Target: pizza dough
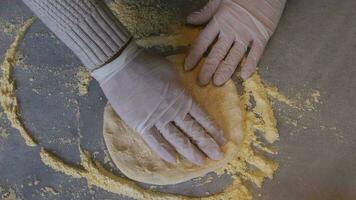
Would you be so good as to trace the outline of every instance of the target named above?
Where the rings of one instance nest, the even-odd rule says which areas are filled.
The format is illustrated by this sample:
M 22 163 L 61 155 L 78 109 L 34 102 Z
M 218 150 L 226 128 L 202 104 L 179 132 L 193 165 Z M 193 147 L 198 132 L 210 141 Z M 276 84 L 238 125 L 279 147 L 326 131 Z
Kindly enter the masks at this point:
M 222 87 L 215 87 L 211 84 L 206 87 L 201 87 L 196 84 L 196 78 L 202 63 L 192 72 L 183 72 L 184 55 L 176 55 L 168 57 L 176 67 L 183 83 L 186 89 L 192 94 L 195 99 L 208 113 L 223 130 L 229 142 L 223 147 L 224 157 L 221 161 L 208 160 L 204 166 L 197 166 L 191 163 L 184 158 L 180 158 L 178 164 L 174 165 L 168 163 L 159 158 L 145 143 L 138 133 L 135 132 L 125 125 L 123 121 L 119 118 L 110 105 L 105 106 L 103 133 L 106 145 L 113 161 L 118 168 L 129 178 L 140 182 L 159 185 L 164 185 L 180 183 L 206 174 L 224 166 L 229 162 L 237 155 L 239 146 L 242 140 L 243 134 L 243 124 L 242 113 L 240 107 L 240 102 L 235 85 L 231 80 Z

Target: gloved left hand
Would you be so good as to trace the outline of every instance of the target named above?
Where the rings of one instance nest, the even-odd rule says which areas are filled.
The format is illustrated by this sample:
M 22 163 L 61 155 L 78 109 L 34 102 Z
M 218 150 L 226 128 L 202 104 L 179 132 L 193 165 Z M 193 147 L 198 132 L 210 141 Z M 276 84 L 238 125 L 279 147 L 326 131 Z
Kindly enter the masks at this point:
M 199 77 L 199 83 L 206 86 L 212 78 L 214 84 L 220 86 L 230 79 L 235 70 L 248 49 L 250 48 L 246 61 L 242 67 L 241 76 L 244 80 L 250 77 L 255 70 L 261 56 L 269 39 L 273 33 L 276 27 L 284 7 L 286 0 L 211 0 L 204 8 L 188 16 L 188 23 L 198 25 L 206 23 L 210 20 L 209 24 L 198 37 L 192 45 L 189 53 L 186 59 L 185 65 L 185 69 L 189 70 L 195 67 L 198 62 L 211 44 L 218 38 L 206 60 L 205 64 L 202 68 Z

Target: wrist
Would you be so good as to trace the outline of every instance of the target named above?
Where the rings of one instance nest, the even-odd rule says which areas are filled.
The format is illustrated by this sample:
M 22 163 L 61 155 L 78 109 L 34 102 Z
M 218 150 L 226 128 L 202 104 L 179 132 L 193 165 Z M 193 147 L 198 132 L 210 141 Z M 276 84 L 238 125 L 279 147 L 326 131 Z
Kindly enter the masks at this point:
M 282 13 L 285 6 L 286 0 L 228 0 L 235 3 L 253 18 L 260 22 L 264 27 L 268 29 L 269 34 L 272 34 L 275 30 L 276 28 Z
M 110 63 L 120 56 L 125 50 L 129 45 L 133 39 L 132 37 L 125 43 L 127 44 L 124 44 L 122 48 L 110 58 L 102 65 L 95 69 L 95 70 L 100 68 Z
M 92 71 L 91 74 L 99 83 L 101 83 L 118 73 L 126 67 L 127 67 L 129 63 L 139 55 L 139 54 L 143 49 L 138 46 L 132 38 L 119 53 L 104 65 L 99 68 Z

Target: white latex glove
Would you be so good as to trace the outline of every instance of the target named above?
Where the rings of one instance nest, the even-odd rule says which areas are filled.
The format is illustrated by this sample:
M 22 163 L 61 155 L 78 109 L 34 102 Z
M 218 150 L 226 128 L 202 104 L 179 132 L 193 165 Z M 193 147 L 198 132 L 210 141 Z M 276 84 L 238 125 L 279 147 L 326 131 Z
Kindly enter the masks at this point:
M 199 75 L 199 83 L 206 86 L 212 78 L 214 84 L 220 86 L 230 79 L 249 47 L 250 49 L 246 61 L 242 67 L 241 73 L 241 77 L 245 79 L 249 78 L 255 70 L 259 60 L 262 55 L 268 41 L 275 29 L 282 13 L 286 0 L 211 0 L 204 8 L 191 14 L 188 18 L 188 23 L 198 25 L 203 24 L 211 20 L 207 26 L 194 42 L 186 59 L 185 66 L 185 70 L 192 70 L 207 50 L 209 46 L 214 44 Z M 215 44 L 213 43 L 218 36 L 218 38 Z
M 200 165 L 204 164 L 206 155 L 212 159 L 218 160 L 224 157 L 219 147 L 226 142 L 223 133 L 192 99 L 192 97 L 185 92 L 180 83 L 176 72 L 171 63 L 164 58 L 147 53 L 132 41 L 125 49 L 119 57 L 110 63 L 96 70 L 92 73 L 93 77 L 97 79 L 107 98 L 117 113 L 125 122 L 130 127 L 142 135 L 143 138 L 153 151 L 168 162 L 175 163 L 179 153 L 191 162 Z

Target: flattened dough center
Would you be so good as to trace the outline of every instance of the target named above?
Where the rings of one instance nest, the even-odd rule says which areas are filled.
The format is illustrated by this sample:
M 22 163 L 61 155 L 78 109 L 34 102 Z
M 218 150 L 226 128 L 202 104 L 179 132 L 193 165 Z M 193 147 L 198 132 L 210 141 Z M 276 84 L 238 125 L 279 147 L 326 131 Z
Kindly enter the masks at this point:
M 174 184 L 182 182 L 201 176 L 225 166 L 229 162 L 237 155 L 239 145 L 242 140 L 243 134 L 243 121 L 240 106 L 240 100 L 235 85 L 231 80 L 221 87 L 215 87 L 211 84 L 206 87 L 201 87 L 196 84 L 196 79 L 197 75 L 200 70 L 202 63 L 193 71 L 188 73 L 183 72 L 184 55 L 175 55 L 167 58 L 176 66 L 183 84 L 188 91 L 192 94 L 194 98 L 208 113 L 223 130 L 229 142 L 223 148 L 224 158 L 219 161 L 208 160 L 205 166 L 197 166 L 180 157 L 178 164 L 174 165 L 168 163 L 159 158 L 145 143 L 139 134 L 129 128 L 125 124 L 108 104 L 105 108 L 103 133 L 106 145 L 113 161 L 118 168 L 129 178 L 140 182 L 159 185 L 163 185 Z

